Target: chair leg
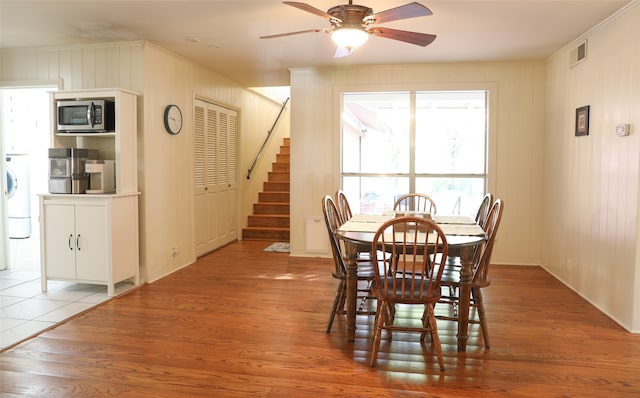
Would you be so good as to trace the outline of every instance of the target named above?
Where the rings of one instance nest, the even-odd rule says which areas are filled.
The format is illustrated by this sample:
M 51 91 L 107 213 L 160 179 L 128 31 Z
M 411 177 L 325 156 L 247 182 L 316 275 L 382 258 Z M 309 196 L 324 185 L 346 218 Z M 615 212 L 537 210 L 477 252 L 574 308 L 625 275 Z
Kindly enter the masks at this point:
M 372 341 L 371 350 L 370 366 L 375 367 L 377 360 L 379 348 L 381 340 L 382 327 L 385 321 L 386 313 L 384 309 L 388 304 L 379 299 L 378 298 L 376 313 L 374 323 L 374 333 Z
M 483 297 L 480 288 L 472 288 L 472 294 L 476 303 L 477 308 L 480 321 L 483 338 L 485 344 L 485 348 L 490 348 L 490 344 L 487 321 L 483 301 Z
M 326 333 L 330 333 L 334 319 L 335 319 L 336 314 L 341 302 L 344 303 L 344 297 L 346 289 L 345 282 L 344 280 L 341 280 L 338 286 L 332 309 L 328 323 Z
M 367 282 L 367 286 L 366 289 L 358 290 L 367 293 L 362 298 L 357 312 L 364 313 L 364 308 L 368 299 L 372 299 L 374 297 L 372 296 L 371 295 L 371 287 L 373 283 L 373 280 Z
M 429 322 L 429 315 L 428 317 L 429 311 L 429 306 L 425 305 L 423 313 L 421 319 L 423 326 L 424 330 L 421 334 L 421 340 L 425 340 L 426 336 L 427 329 L 430 329 Z
M 341 284 L 341 292 L 340 300 L 337 307 L 340 310 L 341 314 L 344 310 L 346 298 L 346 281 L 342 279 Z
M 432 344 L 436 352 L 436 354 L 440 368 L 440 372 L 445 370 L 441 344 L 438 333 L 437 326 L 433 304 L 429 304 L 431 305 L 427 305 L 427 315 L 429 326 L 430 331 L 432 339 Z
M 382 326 L 384 326 L 384 323 L 388 323 L 389 325 L 393 325 L 395 321 L 395 304 L 393 303 L 386 303 L 385 307 L 387 312 L 384 314 L 386 315 L 383 324 L 382 322 Z M 387 338 L 390 342 L 391 341 L 393 337 L 392 329 L 391 328 L 387 328 Z
M 387 309 L 388 307 L 389 315 L 389 319 L 393 324 L 395 317 L 395 304 L 391 303 L 389 303 Z

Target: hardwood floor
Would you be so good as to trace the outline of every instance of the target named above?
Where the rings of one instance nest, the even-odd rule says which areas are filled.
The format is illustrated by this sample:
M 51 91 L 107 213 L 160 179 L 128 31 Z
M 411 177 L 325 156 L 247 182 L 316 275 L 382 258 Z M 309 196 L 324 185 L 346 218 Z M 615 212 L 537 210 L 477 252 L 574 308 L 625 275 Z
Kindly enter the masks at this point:
M 0 353 L 0 397 L 307 397 L 570 397 L 640 397 L 640 335 L 631 335 L 538 267 L 496 266 L 492 268 L 493 285 L 484 292 L 493 347 L 484 350 L 478 325 L 472 325 L 467 353 L 456 352 L 455 323 L 438 321 L 445 360 L 446 372 L 440 373 L 430 343 L 420 345 L 418 335 L 395 333 L 392 342 L 382 341 L 377 368 L 368 367 L 372 320 L 359 315 L 355 344 L 346 344 L 343 318 L 337 319 L 329 336 L 324 332 L 337 283 L 330 275 L 332 266 L 329 259 L 290 258 L 288 254 L 261 252 L 268 242 L 245 241 L 234 243 L 204 257 L 195 264 L 158 281 L 110 301 L 32 339 Z M 436 310 L 449 311 L 444 305 Z

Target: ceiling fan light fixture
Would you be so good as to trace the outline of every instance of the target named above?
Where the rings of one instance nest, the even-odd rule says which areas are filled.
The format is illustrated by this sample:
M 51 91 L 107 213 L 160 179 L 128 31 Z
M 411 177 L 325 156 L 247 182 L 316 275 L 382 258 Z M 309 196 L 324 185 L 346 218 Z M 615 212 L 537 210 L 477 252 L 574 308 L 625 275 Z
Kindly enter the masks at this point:
M 335 30 L 331 35 L 332 40 L 338 47 L 342 47 L 350 49 L 353 49 L 358 47 L 365 43 L 368 39 L 369 33 L 363 29 L 359 27 L 340 27 Z

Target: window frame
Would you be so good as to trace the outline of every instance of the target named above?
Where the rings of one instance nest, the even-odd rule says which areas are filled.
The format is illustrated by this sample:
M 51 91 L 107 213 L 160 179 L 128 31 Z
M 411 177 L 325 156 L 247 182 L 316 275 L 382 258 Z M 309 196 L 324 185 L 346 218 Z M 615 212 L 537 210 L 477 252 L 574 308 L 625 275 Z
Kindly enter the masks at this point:
M 497 127 L 498 87 L 496 82 L 470 82 L 463 83 L 402 84 L 360 85 L 334 86 L 334 106 L 335 114 L 339 116 L 335 118 L 335 130 L 338 137 L 336 141 L 334 150 L 338 157 L 335 173 L 337 182 L 335 185 L 342 188 L 343 177 L 409 177 L 410 183 L 410 192 L 415 192 L 415 186 L 416 178 L 429 177 L 477 178 L 484 176 L 485 191 L 495 192 L 496 169 Z M 411 107 L 414 109 L 416 93 L 432 91 L 485 91 L 487 112 L 486 117 L 486 133 L 487 137 L 485 147 L 485 174 L 470 174 L 448 173 L 434 174 L 416 173 L 413 164 L 408 173 L 343 173 L 343 143 L 342 126 L 343 94 L 350 93 L 411 92 Z M 415 142 L 411 141 L 411 156 L 413 156 Z M 415 140 L 415 131 L 411 131 L 411 139 Z M 415 123 L 411 122 L 411 129 L 415 129 Z M 415 114 L 411 114 L 412 119 Z

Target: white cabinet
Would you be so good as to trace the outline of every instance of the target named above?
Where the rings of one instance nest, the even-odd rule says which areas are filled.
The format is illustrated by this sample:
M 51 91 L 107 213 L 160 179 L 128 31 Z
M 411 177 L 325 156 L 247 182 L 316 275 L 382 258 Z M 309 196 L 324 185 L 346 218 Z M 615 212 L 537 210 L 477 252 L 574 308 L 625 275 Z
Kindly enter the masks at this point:
M 107 244 L 106 206 L 101 203 L 88 204 L 56 203 L 56 201 L 50 201 L 43 206 L 47 221 L 45 225 L 45 251 L 47 255 L 46 277 L 75 280 L 80 279 L 90 281 L 107 281 L 107 269 L 106 260 L 108 254 L 106 250 Z
M 115 161 L 116 194 L 40 194 L 40 215 L 42 290 L 46 292 L 48 280 L 60 280 L 107 285 L 109 297 L 114 294 L 114 284 L 129 279 L 135 284 L 139 284 L 139 245 L 137 167 L 137 94 L 121 89 L 93 89 L 89 90 L 59 91 L 51 93 L 52 124 L 51 146 L 55 148 L 80 148 L 97 150 L 99 159 Z M 69 133 L 57 131 L 57 102 L 76 99 L 106 99 L 114 102 L 115 112 L 115 130 L 103 133 Z
M 47 291 L 47 280 L 60 280 L 107 285 L 109 297 L 114 294 L 114 284 L 129 279 L 135 284 L 139 284 L 139 262 L 137 216 L 137 194 L 124 195 L 58 195 L 40 195 L 40 205 L 42 241 L 42 290 Z
M 116 193 L 129 193 L 138 191 L 137 176 L 137 95 L 132 92 L 120 89 L 107 89 L 97 90 L 56 91 L 51 93 L 51 125 L 53 126 L 52 147 L 59 148 L 77 148 L 94 149 L 98 151 L 99 160 L 115 160 Z M 110 132 L 97 133 L 57 132 L 57 101 L 66 101 L 75 99 L 105 99 L 115 102 L 115 130 Z

